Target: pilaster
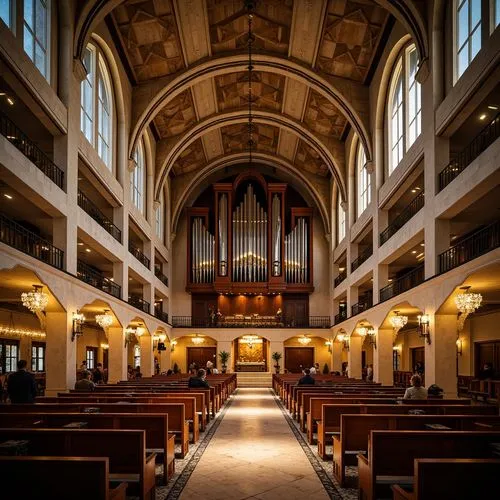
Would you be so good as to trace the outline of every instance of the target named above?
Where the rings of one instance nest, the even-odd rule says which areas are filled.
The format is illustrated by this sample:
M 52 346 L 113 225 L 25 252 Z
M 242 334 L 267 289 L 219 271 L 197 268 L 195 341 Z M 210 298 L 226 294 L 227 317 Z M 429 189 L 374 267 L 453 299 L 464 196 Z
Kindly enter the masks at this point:
M 123 380 L 127 380 L 127 349 L 125 345 L 125 333 L 122 327 L 108 328 L 109 357 L 108 364 L 109 362 L 108 371 L 108 382 L 112 384 Z
M 392 329 L 379 329 L 376 336 L 376 348 L 374 347 L 373 355 L 374 381 L 382 384 L 383 385 L 393 385 L 393 368 L 392 364 L 393 348 L 393 333 Z
M 351 336 L 349 341 L 348 364 L 348 369 L 349 377 L 351 378 L 362 379 L 362 348 L 363 338 L 358 336 Z

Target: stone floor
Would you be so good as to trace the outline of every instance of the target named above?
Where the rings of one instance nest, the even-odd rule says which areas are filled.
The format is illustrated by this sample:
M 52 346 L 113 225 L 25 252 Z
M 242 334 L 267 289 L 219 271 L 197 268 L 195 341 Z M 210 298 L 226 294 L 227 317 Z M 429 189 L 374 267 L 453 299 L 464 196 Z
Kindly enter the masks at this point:
M 181 500 L 202 499 L 206 500 L 257 499 L 298 499 L 319 500 L 331 498 L 320 480 L 317 472 L 311 463 L 270 390 L 265 388 L 240 388 L 226 412 L 212 439 L 207 446 L 184 487 L 180 496 Z

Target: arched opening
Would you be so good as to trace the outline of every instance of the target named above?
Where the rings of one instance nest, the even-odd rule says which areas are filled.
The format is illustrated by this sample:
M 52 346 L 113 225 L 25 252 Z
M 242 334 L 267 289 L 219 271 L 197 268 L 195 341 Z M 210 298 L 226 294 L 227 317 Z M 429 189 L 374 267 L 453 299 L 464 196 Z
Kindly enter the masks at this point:
M 171 350 L 171 366 L 174 373 L 188 373 L 190 369 L 205 368 L 208 361 L 212 362 L 214 366 L 219 369 L 217 355 L 217 340 L 207 335 L 203 334 L 193 333 L 194 334 L 180 336 L 170 340 Z
M 319 373 L 325 373 L 325 366 L 329 372 L 332 371 L 330 346 L 326 343 L 330 342 L 329 336 L 322 336 L 315 334 L 304 334 L 291 337 L 284 341 L 284 363 L 285 373 L 301 373 L 304 369 L 313 367 L 317 362 L 319 365 Z

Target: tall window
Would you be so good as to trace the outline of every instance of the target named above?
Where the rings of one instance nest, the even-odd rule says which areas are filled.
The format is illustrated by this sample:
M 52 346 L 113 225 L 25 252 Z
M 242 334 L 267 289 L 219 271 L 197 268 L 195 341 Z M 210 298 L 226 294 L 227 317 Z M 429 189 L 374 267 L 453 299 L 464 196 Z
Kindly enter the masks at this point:
M 0 0 L 0 18 L 10 29 L 12 26 L 12 0 Z
M 456 0 L 456 34 L 455 32 L 456 43 L 455 47 L 456 51 L 456 77 L 459 78 L 467 68 L 481 48 L 481 0 Z
M 32 366 L 31 368 L 33 372 L 41 372 L 45 371 L 45 354 L 46 344 L 41 342 L 32 342 Z
M 112 166 L 112 136 L 113 104 L 109 73 L 103 55 L 97 47 L 89 44 L 85 50 L 83 61 L 87 74 L 81 85 L 81 130 L 87 139 L 96 149 L 99 156 L 110 170 Z
M 49 80 L 49 52 L 48 41 L 50 40 L 49 29 L 49 0 L 24 0 L 24 49 L 25 51 L 45 78 Z
M 141 350 L 139 345 L 137 344 L 135 345 L 134 346 L 134 368 L 140 366 L 141 362 Z
M 136 149 L 134 155 L 135 165 L 134 169 L 131 173 L 131 184 L 130 188 L 131 192 L 131 199 L 133 204 L 140 212 L 144 214 L 145 198 L 144 194 L 145 178 L 145 156 L 143 143 L 141 139 Z
M 364 149 L 360 141 L 358 148 L 357 159 L 357 184 L 358 196 L 357 211 L 358 217 L 364 212 L 370 203 L 371 199 L 371 176 L 366 167 L 366 157 Z
M 346 234 L 346 215 L 344 210 L 342 207 L 342 202 L 339 190 L 338 197 L 337 211 L 338 233 L 338 244 L 345 238 Z
M 500 23 L 500 0 L 493 0 L 493 27 L 496 28 Z
M 15 371 L 17 370 L 17 362 L 19 358 L 19 341 L 15 340 L 0 340 L 0 374 L 3 374 Z
M 389 139 L 389 175 L 395 169 L 402 159 L 405 153 L 421 133 L 421 88 L 416 79 L 416 75 L 418 67 L 418 58 L 416 49 L 414 45 L 406 47 L 396 64 L 391 83 L 389 102 L 389 125 L 388 129 Z
M 91 347 L 87 346 L 86 349 L 86 353 L 87 369 L 92 370 L 96 368 L 97 358 L 97 347 Z
M 162 188 L 160 196 L 159 204 L 155 212 L 155 225 L 156 235 L 163 243 L 164 239 L 164 194 Z

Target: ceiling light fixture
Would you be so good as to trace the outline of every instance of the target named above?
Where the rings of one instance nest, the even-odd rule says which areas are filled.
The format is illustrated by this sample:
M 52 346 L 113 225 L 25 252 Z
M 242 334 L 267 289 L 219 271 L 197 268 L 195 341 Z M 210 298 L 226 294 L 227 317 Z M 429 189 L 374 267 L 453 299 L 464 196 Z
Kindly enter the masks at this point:
M 305 335 L 303 335 L 298 338 L 298 342 L 303 345 L 307 345 L 311 342 L 311 338 Z
M 4 197 L 8 198 L 9 200 L 13 199 L 13 196 L 9 194 L 4 194 Z
M 457 308 L 459 312 L 457 321 L 457 325 L 459 332 L 463 329 L 465 321 L 469 314 L 473 313 L 480 307 L 482 300 L 482 294 L 469 292 L 470 286 L 465 286 L 460 288 L 463 292 L 459 294 L 455 297 L 455 303 Z
M 393 328 L 393 343 L 397 336 L 400 329 L 404 327 L 407 323 L 408 321 L 408 317 L 403 315 L 399 315 L 399 311 L 394 311 L 395 315 L 390 318 L 390 322 Z
M 483 121 L 484 120 L 487 118 L 487 114 L 481 114 L 479 117 L 479 119 Z
M 205 339 L 197 334 L 195 336 L 191 338 L 192 343 L 196 345 L 199 345 L 205 342 Z
M 488 105 L 488 109 L 493 110 L 498 110 L 499 108 L 499 106 L 497 105 Z
M 343 344 L 343 348 L 347 350 L 349 350 L 349 336 L 345 334 L 341 333 L 340 332 L 337 336 L 337 339 Z
M 108 330 L 106 329 L 110 327 L 113 322 L 113 315 L 109 314 L 109 310 L 105 309 L 103 313 L 95 316 L 95 320 L 98 325 L 104 330 Z
M 33 284 L 33 290 L 29 292 L 24 292 L 21 294 L 21 298 L 23 306 L 27 307 L 30 311 L 36 314 L 44 311 L 48 304 L 49 296 L 47 293 L 43 292 L 43 285 L 39 285 Z
M 14 101 L 11 97 L 7 97 L 7 99 L 6 99 L 9 105 L 12 105 L 10 106 L 14 105 Z

